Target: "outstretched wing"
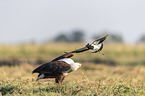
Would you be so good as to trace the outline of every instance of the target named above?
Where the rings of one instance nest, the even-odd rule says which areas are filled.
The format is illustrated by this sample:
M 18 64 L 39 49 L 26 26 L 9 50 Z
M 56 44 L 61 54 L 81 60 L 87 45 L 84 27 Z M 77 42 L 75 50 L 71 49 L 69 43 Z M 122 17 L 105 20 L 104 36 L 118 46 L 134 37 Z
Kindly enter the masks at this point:
M 96 40 L 91 43 L 92 44 L 87 43 L 85 47 L 79 49 L 69 52 L 70 53 L 79 53 L 90 50 L 90 49 L 94 51 L 91 52 L 95 53 L 100 52 L 103 48 L 103 43 L 106 38 L 108 35 L 105 36 Z
M 74 55 L 71 51 L 70 53 L 66 53 L 58 57 L 51 61 L 54 62 L 52 61 L 57 61 L 64 58 L 69 58 L 73 56 Z
M 99 44 L 103 42 L 107 37 L 109 35 L 107 35 L 103 37 L 93 41 L 92 44 L 96 43 Z
M 38 73 L 51 74 L 62 73 L 70 69 L 72 67 L 70 65 L 64 62 L 60 61 L 52 61 L 54 62 L 50 62 L 42 65 L 33 70 L 32 73 Z

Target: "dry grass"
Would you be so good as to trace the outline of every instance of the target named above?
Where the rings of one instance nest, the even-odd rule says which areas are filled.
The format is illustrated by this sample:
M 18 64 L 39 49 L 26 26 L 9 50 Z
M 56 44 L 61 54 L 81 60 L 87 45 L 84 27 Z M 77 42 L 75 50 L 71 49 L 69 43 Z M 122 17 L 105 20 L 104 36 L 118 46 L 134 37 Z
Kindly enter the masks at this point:
M 82 96 L 94 95 L 95 96 L 100 95 L 98 96 L 107 95 L 136 95 L 140 96 L 145 94 L 145 88 L 144 90 L 145 84 L 145 80 L 144 76 L 145 72 L 145 67 L 143 66 L 127 66 L 129 67 L 121 66 L 114 66 L 116 67 L 110 66 L 101 65 L 87 64 L 83 65 L 80 69 L 74 72 L 73 72 L 67 76 L 63 84 L 61 85 L 54 84 L 54 80 L 52 79 L 36 81 L 34 80 L 37 78 L 37 74 L 31 74 L 32 69 L 35 67 L 27 64 L 23 64 L 25 65 L 10 67 L 1 67 L 0 70 L 1 75 L 0 80 L 0 91 L 2 95 L 30 95 L 35 95 L 40 96 L 38 95 L 59 96 L 69 96 L 73 95 Z
M 23 62 L 22 64 L 14 66 L 0 66 L 0 91 L 1 95 L 5 95 L 7 96 L 11 95 L 16 96 L 22 95 L 33 96 L 102 96 L 107 95 L 111 96 L 118 95 L 125 95 L 129 96 L 134 95 L 140 96 L 145 94 L 145 76 L 144 78 L 145 70 L 145 59 L 144 61 L 145 55 L 145 45 L 115 45 L 105 44 L 103 51 L 104 56 L 99 53 L 97 54 L 93 54 L 89 52 L 84 53 L 80 54 L 74 56 L 73 59 L 80 63 L 84 64 L 80 69 L 68 75 L 65 80 L 63 84 L 61 85 L 54 84 L 54 80 L 52 79 L 45 80 L 35 81 L 37 77 L 37 74 L 31 74 L 31 71 L 37 66 L 27 62 Z M 43 59 L 48 62 L 57 56 L 61 55 L 65 51 L 69 52 L 75 49 L 83 46 L 83 44 L 66 44 L 58 44 L 36 45 L 28 45 L 30 44 L 22 45 L 0 45 L 0 60 L 11 60 L 12 58 L 19 59 L 32 60 Z

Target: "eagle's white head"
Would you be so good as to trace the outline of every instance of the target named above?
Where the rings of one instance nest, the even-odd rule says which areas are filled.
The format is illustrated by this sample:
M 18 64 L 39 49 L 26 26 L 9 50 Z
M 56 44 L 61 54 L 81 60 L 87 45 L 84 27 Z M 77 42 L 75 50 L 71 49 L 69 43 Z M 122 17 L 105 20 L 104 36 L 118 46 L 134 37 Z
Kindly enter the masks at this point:
M 75 71 L 80 67 L 82 66 L 82 64 L 75 62 L 77 63 L 72 64 L 71 67 L 72 70 Z

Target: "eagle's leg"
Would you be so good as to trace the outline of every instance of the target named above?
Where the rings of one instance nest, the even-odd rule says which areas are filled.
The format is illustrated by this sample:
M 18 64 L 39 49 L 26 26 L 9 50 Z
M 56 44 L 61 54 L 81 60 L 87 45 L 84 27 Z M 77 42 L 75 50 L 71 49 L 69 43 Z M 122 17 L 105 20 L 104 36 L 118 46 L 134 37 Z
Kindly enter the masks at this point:
M 55 83 L 61 84 L 64 79 L 64 78 L 63 74 L 58 75 L 55 79 Z
M 65 77 L 64 75 L 61 81 L 61 83 L 62 83 Z

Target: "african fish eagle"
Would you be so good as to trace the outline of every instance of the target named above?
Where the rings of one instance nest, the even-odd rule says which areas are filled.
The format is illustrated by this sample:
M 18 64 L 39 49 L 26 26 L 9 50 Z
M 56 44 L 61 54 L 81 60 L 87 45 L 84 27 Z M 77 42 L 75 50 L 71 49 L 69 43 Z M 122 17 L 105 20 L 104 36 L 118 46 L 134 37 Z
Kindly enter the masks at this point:
M 49 78 L 55 78 L 55 82 L 60 84 L 61 83 L 62 83 L 66 75 L 69 75 L 67 74 L 73 71 L 75 71 L 80 67 L 81 67 L 82 64 L 75 62 L 70 58 L 76 53 L 78 53 L 86 51 L 90 49 L 92 49 L 92 53 L 96 53 L 101 51 L 103 47 L 103 43 L 102 42 L 106 39 L 107 35 L 103 37 L 94 41 L 92 44 L 86 44 L 86 46 L 82 48 L 76 50 L 68 53 L 66 53 L 56 58 L 50 62 L 44 64 L 38 67 L 31 72 L 34 73 L 39 73 L 38 78 L 37 77 L 36 81 L 40 79 Z M 95 45 L 96 41 L 98 41 L 97 45 L 96 43 Z
M 55 82 L 58 83 L 62 83 L 62 82 L 64 79 L 66 75 L 69 75 L 67 74 L 73 71 L 76 71 L 80 66 L 81 68 L 81 64 L 73 61 L 70 57 L 72 57 L 74 53 L 70 53 L 60 56 L 60 60 L 59 57 L 57 60 L 53 60 L 52 62 L 47 63 L 43 65 L 42 65 L 34 70 L 33 69 L 33 73 L 39 73 L 37 80 L 45 78 L 55 78 Z

